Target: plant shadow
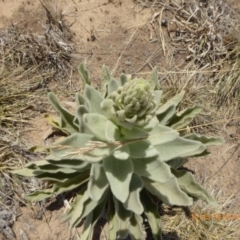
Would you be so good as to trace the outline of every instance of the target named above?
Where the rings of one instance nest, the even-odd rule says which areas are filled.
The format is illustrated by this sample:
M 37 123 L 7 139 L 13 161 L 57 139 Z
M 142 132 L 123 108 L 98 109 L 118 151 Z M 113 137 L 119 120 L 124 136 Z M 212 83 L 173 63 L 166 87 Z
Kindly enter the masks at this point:
M 176 231 L 173 231 L 169 232 L 162 232 L 162 239 L 165 240 L 181 240 L 181 239 L 178 235 Z M 150 226 L 146 218 L 144 216 L 145 221 L 144 222 L 144 228 L 146 232 L 146 240 L 154 240 Z
M 178 235 L 176 231 L 172 231 L 174 232 L 163 233 L 162 236 L 163 240 L 181 240 L 181 239 Z
M 104 227 L 107 223 L 107 220 L 104 218 L 100 218 L 94 228 L 93 232 L 92 239 L 107 239 L 106 233 L 103 231 Z M 105 238 L 101 236 L 104 235 L 105 235 Z
M 62 208 L 64 205 L 63 199 L 59 196 L 57 196 L 55 200 L 51 201 L 46 207 L 46 210 L 50 211 L 53 212 L 51 211 L 56 211 Z
M 105 239 L 103 240 L 107 239 L 107 234 L 108 233 L 104 232 L 104 227 L 107 223 L 107 220 L 104 218 L 100 218 L 94 228 L 93 232 L 92 239 L 96 240 Z M 162 235 L 162 239 L 165 240 L 181 240 L 176 231 L 171 231 L 173 232 L 163 232 Z M 144 228 L 146 233 L 146 237 L 145 240 L 154 240 L 151 229 L 149 225 L 148 221 L 144 221 L 143 224 L 143 228 Z M 131 237 L 129 236 L 124 239 L 121 240 L 131 240 Z M 116 240 L 115 238 L 114 240 Z

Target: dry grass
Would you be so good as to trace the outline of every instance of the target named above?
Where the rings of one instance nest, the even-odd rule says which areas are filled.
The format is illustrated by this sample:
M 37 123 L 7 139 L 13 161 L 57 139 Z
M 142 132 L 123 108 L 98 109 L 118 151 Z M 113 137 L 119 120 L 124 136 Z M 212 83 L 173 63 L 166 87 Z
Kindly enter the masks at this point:
M 22 195 L 33 190 L 42 188 L 42 183 L 32 178 L 23 178 L 10 174 L 9 171 L 21 168 L 28 162 L 42 158 L 41 154 L 36 154 L 28 151 L 28 144 L 23 137 L 24 132 L 31 127 L 31 120 L 48 109 L 46 94 L 48 90 L 48 84 L 52 81 L 59 80 L 63 82 L 62 86 L 66 86 L 65 79 L 71 70 L 71 57 L 70 55 L 74 48 L 73 44 L 71 40 L 72 35 L 61 14 L 56 16 L 46 9 L 46 21 L 42 23 L 42 33 L 35 34 L 30 32 L 21 25 L 11 25 L 4 31 L 0 32 L 0 118 L 0 211 L 4 211 L 12 217 L 3 223 L 6 225 L 0 234 L 0 239 L 15 239 L 14 232 L 10 229 L 13 223 L 19 215 L 19 206 L 28 205 Z M 42 209 L 45 203 L 43 202 L 38 204 Z
M 15 132 L 15 126 L 18 130 L 25 124 L 38 112 L 42 112 L 46 111 L 46 101 L 47 84 L 51 81 L 57 79 L 64 79 L 67 75 L 71 66 L 71 57 L 70 55 L 74 48 L 71 38 L 72 36 L 68 26 L 66 24 L 61 15 L 52 14 L 43 4 L 47 17 L 45 25 L 42 25 L 43 30 L 43 34 L 35 34 L 28 31 L 20 26 L 12 25 L 4 31 L 0 32 L 1 45 L 0 54 L 1 61 L 0 82 L 1 95 L 0 96 L 0 130 L 5 133 L 0 136 L 6 139 L 13 139 L 5 135 Z
M 63 19 L 61 14 L 53 14 L 43 5 L 46 12 L 46 21 L 42 25 L 42 34 L 31 33 L 21 25 L 12 25 L 0 33 L 0 87 L 1 91 L 0 96 L 0 193 L 0 211 L 5 209 L 17 216 L 17 210 L 19 205 L 26 204 L 22 194 L 30 191 L 33 189 L 41 187 L 41 183 L 33 179 L 24 179 L 11 175 L 8 171 L 23 167 L 27 162 L 36 160 L 41 156 L 28 152 L 28 145 L 22 137 L 24 132 L 29 128 L 31 119 L 42 113 L 46 112 L 48 107 L 46 98 L 47 88 L 47 84 L 57 79 L 63 81 L 69 73 L 71 66 L 71 59 L 70 55 L 74 48 L 74 46 L 71 40 L 72 35 L 67 24 Z M 7 230 L 2 238 L 9 239 L 6 234 L 10 234 Z
M 221 1 L 187 1 L 184 6 L 177 4 L 177 0 L 169 2 L 150 1 L 140 2 L 140 6 L 151 7 L 155 11 L 161 10 L 154 22 L 161 38 L 166 59 L 166 66 L 159 72 L 161 84 L 164 90 L 164 101 L 184 89 L 187 93 L 180 107 L 184 108 L 195 104 L 204 106 L 204 111 L 197 117 L 192 126 L 202 125 L 194 130 L 198 132 L 218 132 L 228 122 L 230 118 L 238 116 L 236 110 L 239 106 L 240 60 L 240 48 L 239 40 L 232 33 L 239 27 L 236 20 L 227 5 Z M 10 26 L 7 30 L 0 33 L 1 43 L 0 56 L 1 60 L 0 73 L 0 173 L 0 193 L 2 204 L 10 209 L 13 199 L 19 202 L 24 202 L 20 194 L 39 187 L 39 182 L 27 179 L 25 182 L 18 178 L 12 178 L 8 171 L 22 166 L 29 161 L 35 160 L 37 156 L 27 151 L 27 145 L 21 137 L 22 133 L 31 119 L 40 111 L 46 111 L 46 101 L 47 84 L 54 78 L 64 79 L 71 67 L 71 53 L 75 51 L 71 41 L 72 35 L 61 14 L 54 14 L 44 5 L 46 11 L 47 21 L 42 25 L 44 34 L 35 34 L 27 32 L 19 26 Z M 181 209 L 171 209 L 164 206 L 163 229 L 166 239 L 233 239 L 234 234 L 239 233 L 240 223 L 239 219 L 233 220 L 199 220 L 195 221 L 187 216 Z M 232 197 L 227 199 L 219 191 L 211 190 L 220 204 L 219 208 L 214 210 L 199 202 L 191 208 L 191 213 L 212 215 L 218 213 L 224 213 L 224 206 L 235 203 Z M 165 28 L 163 24 L 163 11 L 171 11 L 176 27 L 174 31 Z M 175 59 L 176 52 L 185 57 L 184 61 L 177 65 Z M 218 120 L 223 121 L 218 125 L 212 123 Z M 211 20 L 215 15 L 214 26 Z M 197 10 L 201 2 L 203 6 Z M 207 9 L 213 5 L 210 12 Z M 208 2 L 209 5 L 204 5 L 204 2 Z M 166 43 L 171 39 L 171 44 Z M 216 102 L 220 109 L 216 108 Z
M 172 208 L 165 206 L 160 206 L 160 212 L 163 214 L 162 219 L 162 227 L 165 234 L 164 240 L 177 239 L 185 240 L 208 239 L 216 240 L 233 239 L 238 238 L 240 233 L 240 215 L 232 213 L 226 210 L 228 207 L 233 205 L 236 200 L 233 196 L 227 197 L 222 195 L 221 189 L 215 189 L 214 186 L 207 186 L 207 187 L 218 202 L 219 206 L 215 208 L 213 208 L 206 204 L 201 201 L 196 202 L 194 205 L 189 208 Z M 201 179 L 200 181 L 204 186 L 204 179 Z
M 12 70 L 12 72 L 5 70 L 0 76 L 0 87 L 1 91 L 0 100 L 0 175 L 1 179 L 0 190 L 0 195 L 4 204 L 11 206 L 15 202 L 24 202 L 21 196 L 21 194 L 25 188 L 23 183 L 19 178 L 12 176 L 7 172 L 14 169 L 23 167 L 28 161 L 34 160 L 35 155 L 27 151 L 27 145 L 22 138 L 22 134 L 25 130 L 32 116 L 35 114 L 33 110 L 36 108 L 41 98 L 42 94 L 41 92 L 37 93 L 33 93 L 29 91 L 29 85 L 39 81 L 39 74 L 36 74 L 35 66 L 25 71 L 22 67 L 14 68 L 8 65 Z M 16 88 L 16 83 L 18 84 Z
M 240 23 L 238 15 L 227 3 L 220 1 L 190 1 L 186 0 L 182 1 L 142 1 L 137 1 L 139 5 L 146 7 L 152 8 L 154 13 L 151 22 L 159 37 L 165 57 L 165 67 L 161 66 L 160 77 L 160 82 L 164 90 L 164 98 L 165 100 L 184 89 L 186 93 L 185 97 L 180 107 L 185 107 L 193 105 L 199 105 L 204 107 L 203 113 L 199 115 L 192 124 L 192 126 L 201 125 L 207 125 L 207 127 L 196 128 L 196 131 L 208 132 L 211 131 L 219 131 L 231 118 L 235 118 L 239 116 L 240 82 L 240 76 L 239 72 L 240 62 L 240 39 L 236 34 L 240 29 Z M 219 124 L 213 124 L 219 120 Z M 168 13 L 168 17 L 164 16 Z M 214 122 L 211 126 L 210 122 Z M 150 73 L 143 73 L 144 75 Z
M 9 69 L 14 66 L 16 68 L 20 66 L 26 70 L 30 68 L 34 67 L 43 75 L 42 78 L 47 79 L 50 77 L 54 77 L 57 75 L 66 76 L 68 70 L 71 65 L 70 61 L 71 59 L 71 54 L 74 49 L 74 46 L 71 41 L 73 36 L 67 24 L 64 20 L 62 15 L 51 13 L 46 6 L 42 4 L 43 7 L 46 13 L 46 21 L 40 23 L 43 32 L 39 34 L 30 32 L 25 26 L 21 26 L 21 24 L 10 25 L 6 30 L 0 33 L 1 43 L 1 58 L 2 64 L 0 73 L 4 73 L 5 68 Z M 52 76 L 48 76 L 44 75 L 46 72 Z M 35 86 L 31 88 L 33 90 L 39 86 Z
M 165 66 L 160 68 L 160 82 L 164 91 L 164 102 L 168 99 L 184 89 L 186 94 L 180 107 L 183 108 L 196 104 L 204 107 L 202 114 L 198 115 L 192 124 L 193 131 L 209 134 L 214 134 L 219 135 L 231 119 L 235 119 L 239 122 L 239 89 L 240 85 L 239 62 L 239 56 L 240 50 L 239 45 L 239 37 L 235 35 L 239 30 L 239 17 L 227 4 L 220 1 L 157 1 L 145 1 L 139 0 L 138 4 L 144 7 L 150 7 L 153 11 L 153 23 L 161 41 L 163 51 L 166 59 Z M 240 215 L 234 215 L 233 219 L 228 219 L 230 210 L 234 212 L 234 204 L 237 203 L 237 196 L 224 196 L 220 188 L 218 190 L 214 184 L 206 187 L 211 190 L 213 196 L 217 199 L 219 206 L 217 209 L 213 209 L 200 201 L 193 205 L 190 209 L 172 208 L 163 205 L 160 211 L 163 215 L 162 226 L 164 233 L 164 239 L 238 239 L 240 232 Z M 203 176 L 199 182 L 206 186 Z M 144 72 L 143 75 L 145 76 L 151 72 Z M 168 18 L 166 18 L 164 13 L 168 13 Z M 200 219 L 194 220 L 194 216 L 199 218 Z M 223 214 L 221 219 L 218 214 Z M 177 59 L 176 56 L 182 56 Z
M 239 38 L 236 34 L 240 28 L 239 18 L 236 12 L 232 9 L 223 1 L 197 1 L 189 3 L 187 1 L 179 6 L 175 5 L 173 22 L 176 24 L 176 29 L 172 38 L 172 43 L 176 46 L 184 49 L 187 55 L 186 60 L 194 63 L 200 71 L 200 77 L 200 78 L 193 77 L 193 81 L 201 86 L 208 93 L 208 97 L 212 94 L 213 102 L 218 104 L 219 108 L 227 106 L 233 107 L 234 111 L 239 105 L 239 87 L 240 83 L 239 72 Z M 190 70 L 194 70 L 191 66 Z M 201 74 L 202 69 L 204 72 Z

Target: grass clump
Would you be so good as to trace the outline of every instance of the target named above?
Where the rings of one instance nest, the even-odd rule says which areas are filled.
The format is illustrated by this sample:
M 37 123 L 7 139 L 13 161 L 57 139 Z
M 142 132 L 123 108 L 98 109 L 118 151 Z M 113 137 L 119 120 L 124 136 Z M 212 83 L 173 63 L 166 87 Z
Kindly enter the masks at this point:
M 229 118 L 237 118 L 239 114 L 239 89 L 240 85 L 239 70 L 239 62 L 240 46 L 238 34 L 240 27 L 238 14 L 230 5 L 222 1 L 187 1 L 189 0 L 179 1 L 175 0 L 162 2 L 150 1 L 137 1 L 138 5 L 145 7 L 151 7 L 154 11 L 152 18 L 151 23 L 154 28 L 160 44 L 161 44 L 164 56 L 164 66 L 161 65 L 160 76 L 160 80 L 161 84 L 167 92 L 164 92 L 172 96 L 182 90 L 186 90 L 186 97 L 182 104 L 198 104 L 204 106 L 204 111 L 196 119 L 193 123 L 193 126 L 201 125 L 197 131 L 209 131 L 210 128 L 215 131 L 219 131 Z M 208 123 L 222 121 L 223 124 L 210 124 Z
M 72 34 L 67 24 L 62 15 L 49 10 L 49 8 L 42 4 L 42 6 L 46 14 L 45 21 L 40 24 L 42 32 L 34 32 L 26 28 L 23 22 L 12 24 L 0 32 L 1 43 L 0 54 L 0 141 L 0 184 L 1 210 L 6 209 L 12 212 L 11 209 L 17 209 L 18 204 L 26 204 L 22 197 L 22 193 L 27 192 L 31 189 L 39 188 L 39 183 L 35 180 L 24 179 L 10 175 L 9 171 L 16 169 L 35 159 L 37 155 L 28 151 L 28 146 L 23 137 L 24 132 L 31 127 L 30 123 L 33 118 L 40 113 L 46 112 L 48 107 L 45 98 L 49 82 L 57 79 L 61 80 L 67 76 L 71 67 L 71 53 L 74 49 L 74 45 L 72 42 Z M 8 239 L 5 235 L 3 239 Z

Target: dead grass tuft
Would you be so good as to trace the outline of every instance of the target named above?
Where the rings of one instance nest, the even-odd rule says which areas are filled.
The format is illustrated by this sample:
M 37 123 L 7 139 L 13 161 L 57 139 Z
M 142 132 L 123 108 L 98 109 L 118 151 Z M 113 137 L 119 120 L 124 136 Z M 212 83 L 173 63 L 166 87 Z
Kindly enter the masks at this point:
M 54 18 L 50 11 L 43 5 L 46 10 L 47 19 L 45 24 L 42 24 L 43 34 L 37 34 L 30 32 L 22 26 L 14 25 L 9 26 L 6 30 L 0 33 L 1 45 L 1 49 L 0 53 L 2 65 L 1 68 L 1 74 L 3 74 L 5 69 L 8 71 L 12 68 L 22 67 L 26 70 L 35 67 L 42 75 L 45 72 L 51 73 L 51 78 L 57 74 L 66 75 L 67 69 L 71 66 L 70 62 L 71 58 L 70 54 L 74 49 L 72 42 L 71 44 L 72 35 L 69 28 L 63 20 L 61 14 L 59 18 Z
M 200 105 L 204 107 L 204 111 L 194 120 L 192 126 L 208 124 L 208 127 L 198 128 L 197 131 L 215 131 L 219 131 L 230 118 L 235 118 L 239 115 L 240 81 L 240 76 L 239 72 L 240 64 L 240 38 L 236 33 L 240 31 L 239 16 L 226 2 L 213 0 L 207 1 L 198 0 L 190 1 L 186 0 L 180 1 L 176 0 L 172 1 L 145 1 L 139 0 L 138 4 L 144 7 L 151 7 L 154 12 L 151 23 L 156 31 L 166 59 L 164 69 L 161 65 L 160 78 L 160 82 L 163 87 L 166 100 L 181 90 L 185 90 L 186 94 L 181 106 L 184 107 L 194 105 Z M 223 124 L 209 124 L 221 120 Z
M 190 1 L 187 0 L 183 1 L 171 1 L 163 7 L 164 11 L 170 11 L 172 15 L 171 23 L 167 24 L 167 32 L 171 40 L 171 44 L 178 49 L 178 51 L 187 52 L 186 61 L 193 61 L 200 67 L 212 65 L 226 57 L 229 49 L 236 44 L 236 39 L 229 38 L 230 34 L 234 33 L 237 28 L 236 21 L 233 20 L 234 12 L 224 1 L 216 1 L 212 0 L 208 1 Z M 162 18 L 161 23 L 164 22 Z
M 0 88 L 1 90 L 0 99 L 0 189 L 1 205 L 0 210 L 5 209 L 11 210 L 11 206 L 18 206 L 19 204 L 25 204 L 22 194 L 40 187 L 40 183 L 33 179 L 25 179 L 11 175 L 9 171 L 23 167 L 27 162 L 35 160 L 41 156 L 28 151 L 28 145 L 22 137 L 24 131 L 30 127 L 30 120 L 40 113 L 46 112 L 48 108 L 46 96 L 48 83 L 53 80 L 64 80 L 69 73 L 71 67 L 71 53 L 74 49 L 74 45 L 71 41 L 73 36 L 61 13 L 57 14 L 53 11 L 50 11 L 47 5 L 42 4 L 46 14 L 46 18 L 45 22 L 41 22 L 42 34 L 31 32 L 20 24 L 13 24 L 5 30 L 0 32 Z

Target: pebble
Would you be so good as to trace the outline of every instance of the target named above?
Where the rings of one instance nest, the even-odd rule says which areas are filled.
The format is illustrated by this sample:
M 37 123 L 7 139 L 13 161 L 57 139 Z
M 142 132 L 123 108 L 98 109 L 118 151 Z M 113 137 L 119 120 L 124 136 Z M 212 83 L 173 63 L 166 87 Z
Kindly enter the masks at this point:
M 21 240 L 29 240 L 28 236 L 27 235 L 24 230 L 20 229 L 20 232 Z

